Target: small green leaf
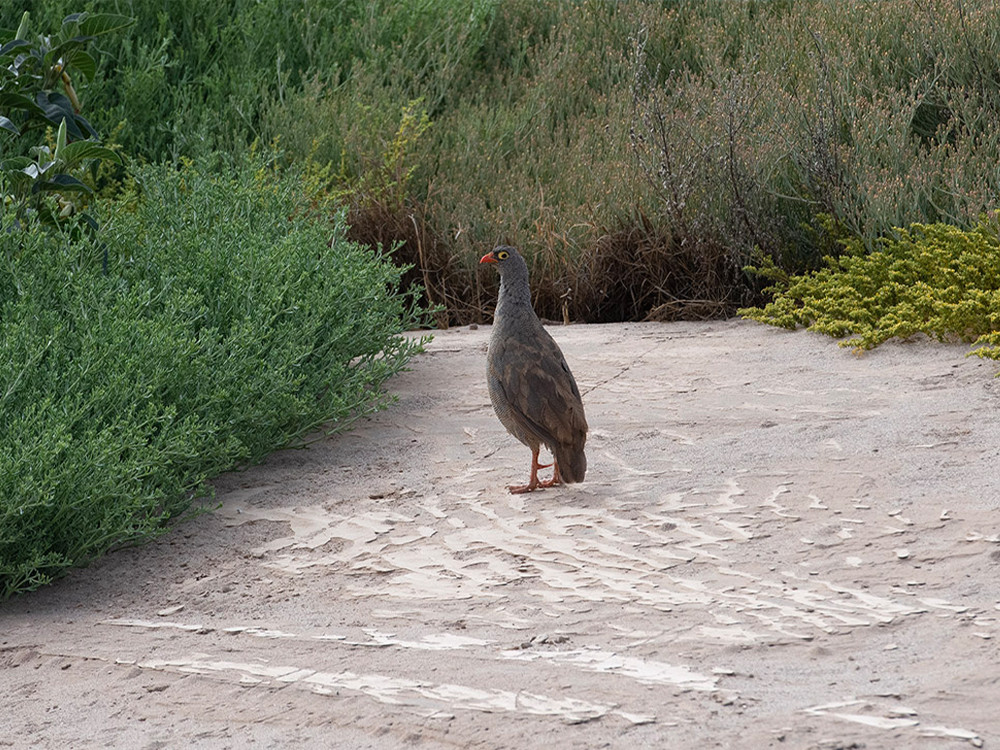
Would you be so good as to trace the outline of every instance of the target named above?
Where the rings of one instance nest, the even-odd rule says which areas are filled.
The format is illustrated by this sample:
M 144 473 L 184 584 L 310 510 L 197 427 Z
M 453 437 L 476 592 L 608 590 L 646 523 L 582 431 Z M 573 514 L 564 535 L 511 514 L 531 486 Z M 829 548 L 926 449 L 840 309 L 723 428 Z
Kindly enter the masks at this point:
M 27 35 L 30 15 L 29 11 L 25 11 L 22 16 L 16 35 L 16 39 L 25 39 Z
M 53 157 L 54 161 L 60 161 L 62 152 L 66 146 L 66 118 L 64 117 L 61 122 L 57 131 L 55 151 Z

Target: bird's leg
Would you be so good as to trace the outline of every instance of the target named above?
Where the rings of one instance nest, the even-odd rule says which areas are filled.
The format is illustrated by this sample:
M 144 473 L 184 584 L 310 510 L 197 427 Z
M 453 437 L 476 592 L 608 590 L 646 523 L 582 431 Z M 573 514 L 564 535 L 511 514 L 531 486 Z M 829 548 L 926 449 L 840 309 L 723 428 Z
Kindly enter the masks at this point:
M 530 477 L 528 484 L 519 486 L 511 486 L 508 488 L 511 494 L 520 494 L 530 492 L 536 489 L 551 487 L 562 483 L 559 473 L 558 464 L 553 457 L 552 464 L 540 464 L 538 458 L 540 449 L 537 448 L 532 450 L 532 460 Z M 553 477 L 549 480 L 541 482 L 538 478 L 538 470 L 552 466 L 554 470 Z
M 532 451 L 532 457 L 531 470 L 528 484 L 519 486 L 509 486 L 508 488 L 511 494 L 521 494 L 533 491 L 537 488 L 551 486 L 551 482 L 547 483 L 540 482 L 538 478 L 538 469 L 545 468 L 550 465 L 543 465 L 539 464 L 538 459 L 540 449 L 536 447 Z
M 547 481 L 539 481 L 539 487 L 551 487 L 562 483 L 559 470 L 558 464 L 553 457 L 553 463 L 549 465 L 553 467 L 553 475 L 551 479 Z

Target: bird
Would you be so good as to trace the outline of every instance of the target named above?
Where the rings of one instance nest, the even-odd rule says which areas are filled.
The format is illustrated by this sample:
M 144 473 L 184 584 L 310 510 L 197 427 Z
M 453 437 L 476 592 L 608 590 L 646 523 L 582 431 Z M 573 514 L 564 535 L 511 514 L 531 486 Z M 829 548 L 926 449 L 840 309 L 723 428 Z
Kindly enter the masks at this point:
M 527 484 L 507 487 L 512 494 L 520 494 L 565 483 L 583 482 L 587 466 L 585 446 L 588 428 L 580 391 L 560 348 L 542 324 L 532 306 L 527 263 L 515 247 L 500 245 L 480 259 L 480 264 L 495 264 L 500 274 L 500 286 L 492 330 L 487 349 L 487 382 L 490 399 L 496 415 L 508 432 L 532 451 L 530 476 Z M 552 453 L 553 464 L 539 464 L 539 454 L 542 444 Z M 550 466 L 554 469 L 551 480 L 539 480 L 537 471 Z

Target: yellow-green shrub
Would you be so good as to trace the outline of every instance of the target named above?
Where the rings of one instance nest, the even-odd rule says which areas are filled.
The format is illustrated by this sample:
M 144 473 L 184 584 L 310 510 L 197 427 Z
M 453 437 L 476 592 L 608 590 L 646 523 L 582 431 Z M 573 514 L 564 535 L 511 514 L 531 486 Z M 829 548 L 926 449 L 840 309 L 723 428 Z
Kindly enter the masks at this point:
M 744 308 L 739 314 L 761 322 L 792 329 L 800 325 L 836 337 L 850 337 L 841 344 L 867 350 L 893 337 L 908 337 L 920 332 L 943 341 L 957 339 L 982 345 L 975 354 L 1000 360 L 1000 241 L 995 224 L 981 223 L 968 232 L 946 224 L 912 224 L 908 230 L 899 229 L 895 238 L 881 240 L 878 250 L 868 254 L 859 240 L 844 241 L 847 253 L 838 258 L 827 258 L 827 268 L 788 279 L 773 286 L 774 300 L 762 308 Z

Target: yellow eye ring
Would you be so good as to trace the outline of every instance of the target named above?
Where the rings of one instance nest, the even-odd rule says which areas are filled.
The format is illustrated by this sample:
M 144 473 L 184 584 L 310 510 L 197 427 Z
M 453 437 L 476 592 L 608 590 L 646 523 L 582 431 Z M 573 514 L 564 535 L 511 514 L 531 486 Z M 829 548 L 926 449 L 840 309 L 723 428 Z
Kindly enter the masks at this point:
M 497 258 L 500 260 L 505 260 L 509 257 L 509 253 L 506 251 L 501 251 L 497 253 Z

